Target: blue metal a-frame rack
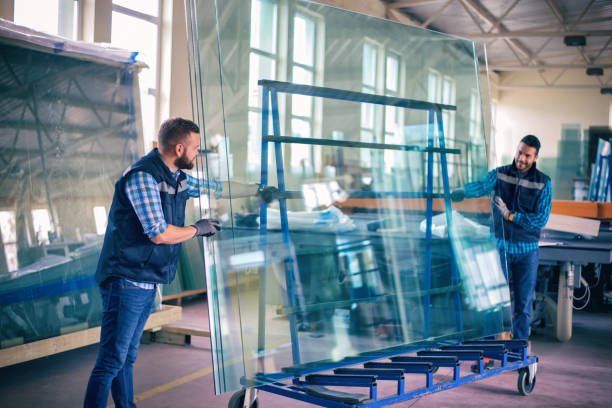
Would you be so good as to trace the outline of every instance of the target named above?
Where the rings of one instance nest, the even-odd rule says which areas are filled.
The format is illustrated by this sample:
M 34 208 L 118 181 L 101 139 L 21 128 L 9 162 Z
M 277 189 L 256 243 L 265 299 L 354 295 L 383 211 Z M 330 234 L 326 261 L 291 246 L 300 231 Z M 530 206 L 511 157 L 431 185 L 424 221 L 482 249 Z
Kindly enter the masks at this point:
M 456 106 L 321 87 L 266 80 L 257 82 L 262 88 L 262 120 L 261 185 L 268 185 L 268 144 L 274 142 L 283 243 L 291 247 L 286 199 L 301 195 L 296 191 L 286 191 L 282 145 L 286 143 L 384 150 L 415 151 L 427 154 L 426 192 L 351 192 L 352 197 L 369 197 L 426 198 L 425 292 L 431 288 L 433 199 L 444 199 L 449 243 L 452 239 L 452 212 L 447 160 L 446 154 L 460 154 L 459 149 L 446 149 L 442 118 L 442 110 L 456 110 Z M 289 314 L 294 369 L 292 385 L 279 382 L 258 384 L 257 389 L 327 407 L 380 407 L 438 392 L 512 370 L 519 370 L 519 391 L 526 396 L 534 388 L 537 357 L 527 355 L 527 340 L 494 340 L 465 342 L 461 344 L 436 344 L 418 352 L 416 356 L 401 355 L 424 347 L 414 347 L 372 356 L 352 357 L 325 367 L 317 366 L 316 371 L 301 365 L 296 314 Z M 427 111 L 428 115 L 428 131 L 427 146 L 400 145 L 281 136 L 278 93 L 293 94 Z M 451 246 L 451 271 L 454 297 L 457 332 L 463 331 L 458 271 Z M 260 279 L 259 326 L 259 351 L 263 352 L 265 348 L 265 280 Z M 295 284 L 292 259 L 286 259 L 287 305 L 296 311 Z M 405 374 L 425 374 L 427 386 L 410 392 L 404 390 Z M 361 399 L 352 394 L 330 391 L 322 386 L 369 387 L 369 397 Z M 377 393 L 377 380 L 397 382 L 397 394 L 379 399 Z M 443 193 L 434 193 L 434 154 L 440 154 Z M 256 398 L 250 391 L 246 396 L 248 403 L 244 405 L 245 391 L 235 394 L 230 403 L 230 408 L 242 406 L 256 406 Z M 266 245 L 267 223 L 267 205 L 263 200 L 260 205 L 260 237 L 262 245 Z M 452 367 L 454 379 L 434 384 L 433 373 L 440 367 Z M 460 361 L 476 361 L 478 366 L 477 374 L 460 377 Z M 424 295 L 424 338 L 429 337 L 430 321 L 430 295 Z M 499 361 L 500 366 L 484 372 L 483 357 Z M 273 135 L 268 134 L 270 114 L 272 118 Z M 363 368 L 344 368 L 342 367 L 363 363 Z M 327 370 L 333 370 L 335 374 L 315 374 Z M 389 357 L 392 361 L 374 361 Z M 438 147 L 435 146 L 436 124 Z

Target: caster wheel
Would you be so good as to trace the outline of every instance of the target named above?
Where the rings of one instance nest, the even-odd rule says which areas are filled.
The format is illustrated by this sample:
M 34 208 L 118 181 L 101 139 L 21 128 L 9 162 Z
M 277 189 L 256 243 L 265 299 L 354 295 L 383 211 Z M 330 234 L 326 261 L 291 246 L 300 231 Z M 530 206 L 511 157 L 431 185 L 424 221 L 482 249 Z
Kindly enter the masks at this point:
M 529 380 L 529 370 L 526 368 L 522 368 L 519 370 L 518 381 L 518 390 L 521 395 L 526 396 L 530 394 L 533 390 L 536 383 L 536 379 L 535 375 L 531 383 Z
M 228 403 L 228 408 L 243 408 L 244 406 L 245 390 L 243 389 L 233 394 Z M 249 408 L 258 408 L 258 401 L 256 398 L 255 401 L 251 404 Z

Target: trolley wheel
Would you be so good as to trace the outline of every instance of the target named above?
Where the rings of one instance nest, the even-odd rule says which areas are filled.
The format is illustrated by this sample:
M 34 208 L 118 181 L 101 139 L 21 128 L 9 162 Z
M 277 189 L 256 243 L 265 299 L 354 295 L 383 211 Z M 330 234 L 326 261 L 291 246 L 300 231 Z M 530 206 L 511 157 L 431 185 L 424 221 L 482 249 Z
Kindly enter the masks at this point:
M 518 390 L 520 394 L 524 396 L 528 396 L 532 392 L 535 387 L 536 382 L 536 378 L 534 375 L 533 381 L 529 382 L 529 372 L 528 368 L 520 368 L 518 375 Z
M 244 404 L 245 392 L 245 390 L 243 389 L 233 394 L 228 403 L 228 408 L 243 408 Z M 256 398 L 255 400 L 251 405 L 249 408 L 258 408 L 258 401 Z

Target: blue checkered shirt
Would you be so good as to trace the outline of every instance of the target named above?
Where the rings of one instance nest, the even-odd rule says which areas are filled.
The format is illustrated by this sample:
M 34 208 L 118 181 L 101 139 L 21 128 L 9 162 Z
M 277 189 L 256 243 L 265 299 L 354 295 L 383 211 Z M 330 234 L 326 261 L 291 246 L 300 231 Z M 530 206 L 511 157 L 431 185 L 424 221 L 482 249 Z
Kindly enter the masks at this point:
M 514 212 L 513 222 L 526 229 L 542 229 L 546 224 L 548 220 L 550 212 L 552 200 L 552 190 L 550 180 L 546 183 L 538 199 L 536 206 L 536 212 L 532 213 Z M 464 188 L 466 192 L 466 198 L 482 197 L 489 194 L 494 188 L 497 182 L 497 168 L 488 173 L 486 177 L 482 180 L 466 184 Z M 538 248 L 539 242 L 523 242 L 507 241 L 496 237 L 497 247 L 505 249 L 506 253 L 513 254 L 523 254 Z
M 135 211 L 147 237 L 152 238 L 166 231 L 167 227 L 162 208 L 158 184 L 151 174 L 144 172 L 135 172 L 130 175 L 126 181 L 125 186 L 125 191 Z M 208 192 L 214 192 L 217 197 L 222 193 L 222 183 L 213 179 L 199 179 L 186 173 L 187 190 L 190 197 L 195 198 Z M 154 284 L 148 283 L 136 282 L 128 280 L 129 283 L 144 289 L 154 289 Z M 179 170 L 173 173 L 173 178 L 177 181 L 182 171 Z

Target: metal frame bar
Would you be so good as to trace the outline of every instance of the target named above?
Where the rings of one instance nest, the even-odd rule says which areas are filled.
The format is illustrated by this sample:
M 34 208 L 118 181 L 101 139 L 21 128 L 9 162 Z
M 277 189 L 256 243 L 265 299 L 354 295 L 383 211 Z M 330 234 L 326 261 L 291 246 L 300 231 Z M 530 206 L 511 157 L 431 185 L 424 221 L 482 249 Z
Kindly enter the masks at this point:
M 358 405 L 365 408 L 381 407 L 422 397 L 495 376 L 505 372 L 518 370 L 526 367 L 530 369 L 538 362 L 537 356 L 527 356 L 527 342 L 509 340 L 511 341 L 491 341 L 490 347 L 501 347 L 508 346 L 518 352 L 512 354 L 514 358 L 507 359 L 502 356 L 494 359 L 501 361 L 501 366 L 485 370 L 482 361 L 482 351 L 457 351 L 450 357 L 431 356 L 427 357 L 400 356 L 392 359 L 399 362 L 390 363 L 386 362 L 376 362 L 366 363 L 364 368 L 344 368 L 333 370 L 338 375 L 319 375 L 307 376 L 305 382 L 296 377 L 290 385 L 278 382 L 260 385 L 256 389 L 325 407 L 338 408 L 347 406 L 344 402 L 307 394 L 301 387 L 305 385 L 312 384 L 369 388 L 371 401 Z M 405 375 L 412 374 L 426 374 L 427 379 L 425 387 L 405 392 Z M 379 381 L 397 381 L 397 393 L 377 400 L 376 383 Z M 453 379 L 434 384 L 432 371 L 433 367 L 453 367 L 454 374 Z M 459 360 L 472 361 L 474 357 L 480 357 L 479 372 L 461 377 Z M 468 343 L 479 343 L 486 349 L 485 340 Z M 467 344 L 460 344 L 455 347 L 473 347 Z M 440 351 L 429 351 L 433 353 L 444 353 Z M 409 360 L 418 361 L 411 364 Z M 453 353 L 449 349 L 445 353 Z M 402 364 L 401 359 L 407 360 Z M 405 374 L 401 375 L 400 370 Z
M 421 151 L 427 154 L 427 181 L 426 192 L 366 192 L 368 196 L 379 195 L 422 197 L 427 199 L 426 218 L 427 222 L 426 235 L 426 266 L 424 305 L 424 339 L 429 337 L 430 325 L 431 277 L 432 267 L 431 263 L 433 238 L 432 233 L 433 198 L 444 198 L 447 224 L 452 226 L 452 212 L 446 153 L 458 154 L 460 149 L 446 149 L 442 119 L 442 110 L 456 110 L 455 106 L 336 89 L 260 79 L 258 83 L 262 88 L 262 153 L 261 181 L 263 185 L 268 185 L 268 143 L 274 143 L 278 188 L 281 194 L 279 198 L 282 234 L 284 243 L 290 248 L 290 241 L 286 202 L 282 143 L 296 143 L 364 148 Z M 278 100 L 278 92 L 304 95 L 355 102 L 368 103 L 428 111 L 428 136 L 427 147 L 339 141 L 281 136 Z M 292 260 L 287 259 L 285 269 L 287 288 L 288 314 L 290 329 L 293 364 L 299 366 L 300 360 L 297 327 L 297 313 L 303 312 L 296 305 L 295 292 L 300 290 L 299 283 L 294 278 Z M 260 286 L 259 301 L 259 320 L 258 347 L 259 351 L 265 350 L 265 304 L 265 287 Z M 433 194 L 433 179 L 434 153 L 439 153 L 444 194 Z M 267 230 L 267 204 L 262 201 L 260 205 L 260 242 L 265 246 Z M 460 294 L 455 289 L 457 330 L 462 331 Z M 455 288 L 458 283 L 457 269 L 455 264 L 451 269 Z M 273 135 L 268 135 L 270 114 L 272 115 Z M 437 134 L 439 148 L 433 146 Z M 455 262 L 451 245 L 451 265 Z M 353 195 L 358 197 L 358 191 Z

